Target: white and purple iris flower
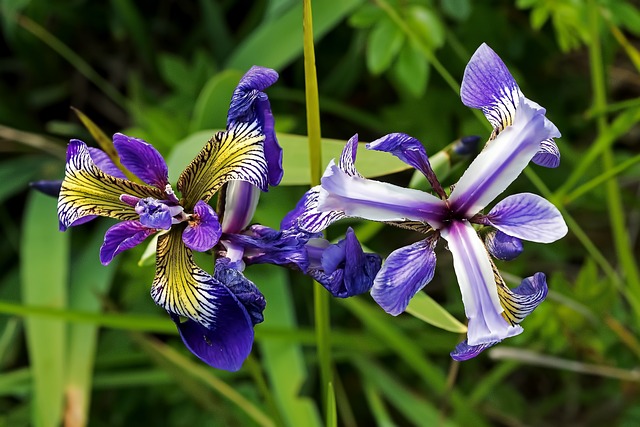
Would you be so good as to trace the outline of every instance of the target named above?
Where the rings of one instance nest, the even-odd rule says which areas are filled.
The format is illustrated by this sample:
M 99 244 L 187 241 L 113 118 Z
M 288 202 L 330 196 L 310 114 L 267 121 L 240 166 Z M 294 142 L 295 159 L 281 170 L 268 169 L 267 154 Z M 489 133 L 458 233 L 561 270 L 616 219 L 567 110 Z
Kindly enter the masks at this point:
M 139 244 L 152 234 L 159 233 L 156 257 L 156 272 L 151 291 L 152 298 L 172 316 L 187 348 L 208 364 L 224 370 L 238 370 L 250 352 L 254 338 L 253 326 L 261 321 L 265 302 L 257 287 L 243 276 L 227 259 L 217 259 L 213 276 L 199 268 L 193 261 L 192 251 L 208 251 L 218 244 L 227 223 L 244 222 L 245 218 L 233 218 L 233 212 L 227 212 L 222 223 L 208 202 L 223 186 L 243 183 L 259 191 L 266 191 L 269 185 L 277 185 L 282 177 L 282 152 L 275 137 L 274 122 L 267 96 L 263 91 L 277 80 L 278 74 L 269 68 L 253 67 L 242 77 L 232 97 L 225 131 L 216 133 L 179 177 L 176 187 L 180 195 L 175 194 L 168 180 L 167 165 L 158 151 L 145 141 L 120 134 L 114 135 L 113 141 L 122 165 L 141 180 L 142 184 L 129 181 L 104 152 L 87 147 L 82 141 L 72 140 L 68 147 L 65 174 L 59 193 L 58 212 L 61 230 L 83 223 L 99 215 L 122 220 L 107 231 L 100 253 L 100 261 L 106 265 L 119 253 Z
M 504 339 L 522 333 L 520 323 L 547 295 L 546 275 L 539 273 L 525 279 L 514 289 L 508 288 L 490 257 L 490 253 L 502 259 L 511 259 L 522 251 L 520 239 L 543 243 L 555 242 L 566 234 L 567 227 L 559 211 L 543 197 L 528 193 L 511 195 L 496 204 L 485 214 L 484 209 L 514 181 L 531 161 L 548 166 L 557 166 L 559 155 L 553 139 L 560 136 L 559 130 L 545 116 L 545 110 L 523 96 L 513 78 L 497 55 L 484 43 L 472 57 L 466 69 L 461 94 L 465 104 L 481 109 L 494 127 L 491 139 L 448 194 L 435 176 L 423 146 L 417 139 L 398 133 L 387 135 L 367 145 L 367 149 L 388 152 L 423 173 L 431 185 L 435 194 L 363 178 L 354 167 L 357 145 L 356 135 L 347 144 L 337 165 L 333 160 L 327 168 L 319 185 L 308 191 L 296 210 L 298 227 L 310 232 L 319 232 L 338 219 L 352 217 L 385 222 L 419 231 L 428 235 L 425 239 L 392 252 L 376 276 L 371 292 L 373 299 L 388 313 L 396 316 L 405 310 L 411 298 L 433 279 L 436 263 L 435 245 L 442 237 L 451 251 L 468 323 L 467 339 L 458 345 L 451 355 L 455 360 L 466 360 Z M 491 229 L 485 244 L 478 233 L 477 228 Z

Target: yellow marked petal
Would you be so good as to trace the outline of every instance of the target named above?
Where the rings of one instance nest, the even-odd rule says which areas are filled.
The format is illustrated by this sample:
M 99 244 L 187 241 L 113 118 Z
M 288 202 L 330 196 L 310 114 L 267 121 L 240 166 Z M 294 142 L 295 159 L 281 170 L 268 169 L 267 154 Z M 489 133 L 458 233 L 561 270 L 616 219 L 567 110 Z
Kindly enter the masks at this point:
M 182 173 L 177 183 L 177 187 L 183 197 L 183 205 L 188 211 L 200 200 L 208 201 L 223 184 L 230 180 L 241 180 L 250 182 L 263 190 L 267 188 L 267 166 L 263 145 L 265 138 L 262 130 L 257 121 L 252 123 L 234 123 L 225 131 L 216 133 L 208 142 L 197 156 Z
M 546 290 L 540 289 L 535 293 L 524 295 L 514 293 L 505 283 L 492 259 L 491 262 L 497 287 L 500 303 L 504 310 L 502 315 L 512 326 L 521 323 L 524 318 L 543 300 L 546 295 Z
M 126 194 L 141 198 L 151 197 L 159 199 L 164 199 L 163 191 L 153 187 L 141 185 L 122 179 L 116 178 L 101 171 L 94 163 L 85 144 L 79 141 L 72 141 L 69 146 L 67 163 L 58 201 L 58 217 L 65 226 L 69 226 L 80 218 L 91 215 L 105 216 L 123 220 L 135 220 L 139 217 L 132 206 L 120 201 L 120 196 Z
M 151 294 L 155 302 L 169 312 L 190 318 L 204 326 L 208 327 L 214 323 L 216 315 L 216 305 L 212 302 L 215 298 L 215 288 L 220 287 L 208 273 L 201 269 L 194 263 L 191 250 L 186 247 L 181 239 L 184 226 L 172 226 L 168 233 L 159 236 L 157 244 L 156 272 L 152 287 Z

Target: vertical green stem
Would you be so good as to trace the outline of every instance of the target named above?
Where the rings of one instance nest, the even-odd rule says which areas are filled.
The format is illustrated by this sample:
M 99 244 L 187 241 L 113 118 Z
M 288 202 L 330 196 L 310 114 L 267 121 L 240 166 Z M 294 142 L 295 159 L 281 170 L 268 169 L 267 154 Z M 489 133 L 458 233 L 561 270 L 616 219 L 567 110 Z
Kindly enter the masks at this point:
M 321 136 L 318 89 L 315 62 L 311 0 L 304 0 L 303 9 L 304 64 L 305 76 L 305 92 L 307 116 L 307 127 L 309 142 L 311 182 L 312 186 L 320 184 L 321 168 Z M 331 350 L 329 336 L 330 325 L 329 320 L 329 299 L 326 291 L 319 283 L 314 283 L 314 295 L 315 325 L 318 356 L 322 386 L 321 392 L 325 409 L 329 407 L 328 399 L 332 375 Z
M 628 287 L 625 292 L 630 300 L 637 301 L 640 296 L 640 277 L 626 229 L 626 221 L 618 183 L 616 177 L 612 177 L 606 182 L 607 204 L 616 252 L 624 274 Z M 591 38 L 589 53 L 593 93 L 593 108 L 599 111 L 604 111 L 607 107 L 605 78 L 600 40 L 599 22 L 600 20 L 598 7 L 595 1 L 591 0 L 589 4 L 589 27 Z M 614 167 L 613 153 L 609 145 L 602 153 L 602 164 L 605 171 Z M 609 130 L 606 115 L 600 115 L 595 119 L 599 135 L 605 135 Z M 636 309 L 636 314 L 640 315 L 637 304 L 633 304 Z

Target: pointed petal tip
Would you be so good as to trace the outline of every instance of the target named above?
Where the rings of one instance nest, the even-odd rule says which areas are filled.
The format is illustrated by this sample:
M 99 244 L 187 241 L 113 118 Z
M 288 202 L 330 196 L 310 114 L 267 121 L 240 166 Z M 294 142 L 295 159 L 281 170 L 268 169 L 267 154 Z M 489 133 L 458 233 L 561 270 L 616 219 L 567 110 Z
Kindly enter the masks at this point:
M 455 349 L 450 354 L 453 360 L 458 361 L 465 361 L 474 358 L 480 354 L 480 353 L 498 343 L 499 341 L 492 342 L 473 346 L 468 345 L 467 339 L 457 345 Z

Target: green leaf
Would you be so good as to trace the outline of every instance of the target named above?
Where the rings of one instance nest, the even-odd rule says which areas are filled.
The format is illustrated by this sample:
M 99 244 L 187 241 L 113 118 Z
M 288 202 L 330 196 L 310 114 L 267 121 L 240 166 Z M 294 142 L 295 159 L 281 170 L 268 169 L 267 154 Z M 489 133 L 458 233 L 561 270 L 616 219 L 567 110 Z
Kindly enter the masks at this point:
M 432 10 L 420 5 L 412 5 L 406 9 L 406 22 L 409 28 L 429 47 L 434 50 L 442 46 L 445 41 L 445 29 L 439 17 Z
M 398 54 L 403 44 L 405 38 L 404 33 L 389 18 L 385 17 L 377 21 L 368 38 L 366 55 L 367 67 L 372 74 L 380 74 L 389 68 L 392 62 Z
M 232 70 L 225 70 L 212 77 L 205 85 L 197 99 L 194 109 L 193 115 L 190 126 L 190 132 L 199 131 L 205 129 L 220 128 L 225 128 L 228 110 L 232 94 L 236 87 L 244 72 Z M 203 146 L 212 134 L 202 143 Z
M 384 12 L 378 7 L 374 5 L 369 3 L 365 3 L 355 12 L 349 17 L 349 24 L 356 28 L 365 29 L 371 27 L 384 16 Z
M 440 3 L 442 9 L 445 14 L 450 17 L 459 21 L 465 21 L 470 17 L 471 11 L 472 6 L 470 0 L 441 0 Z
M 467 327 L 452 316 L 451 314 L 424 292 L 418 292 L 411 300 L 406 310 L 406 312 L 421 320 L 439 328 L 452 332 L 459 333 L 466 333 Z
M 412 42 L 404 44 L 392 69 L 392 75 L 396 83 L 400 85 L 402 89 L 412 95 L 413 97 L 418 98 L 424 95 L 429 77 L 429 65 L 420 50 L 415 47 Z
M 266 21 L 252 32 L 234 51 L 227 64 L 227 68 L 245 70 L 255 64 L 281 70 L 301 54 L 303 49 L 302 28 L 302 2 L 298 2 L 295 6 L 275 19 Z M 364 2 L 364 0 L 326 0 L 314 2 L 313 7 L 314 36 L 317 41 L 350 14 L 353 9 Z
M 310 174 L 307 162 L 309 156 L 306 136 L 278 133 L 278 140 L 284 151 L 283 165 L 285 172 L 281 185 L 310 185 Z M 387 153 L 369 150 L 365 150 L 364 144 L 360 144 L 358 154 L 357 166 L 360 173 L 367 178 L 386 175 L 409 169 L 408 165 Z M 171 178 L 175 180 L 201 149 L 210 137 L 214 134 L 216 130 L 208 130 L 194 133 L 178 143 L 167 158 Z M 322 138 L 322 164 L 327 165 L 331 159 L 338 159 L 346 141 Z
M 25 215 L 20 261 L 22 274 L 21 283 L 24 304 L 63 309 L 67 303 L 67 293 L 69 242 L 69 234 L 58 232 L 58 221 L 55 213 L 57 200 L 39 193 L 32 192 L 29 197 Z M 32 407 L 33 425 L 37 427 L 58 426 L 62 416 L 64 393 L 63 389 L 65 368 L 66 325 L 64 321 L 38 317 L 34 317 L 26 319 L 26 333 L 30 364 L 33 372 L 34 402 Z
M 0 162 L 0 181 L 2 184 L 0 187 L 0 203 L 13 195 L 27 187 L 28 183 L 32 180 L 36 178 L 39 173 L 44 162 L 44 158 L 33 156 L 23 156 Z

